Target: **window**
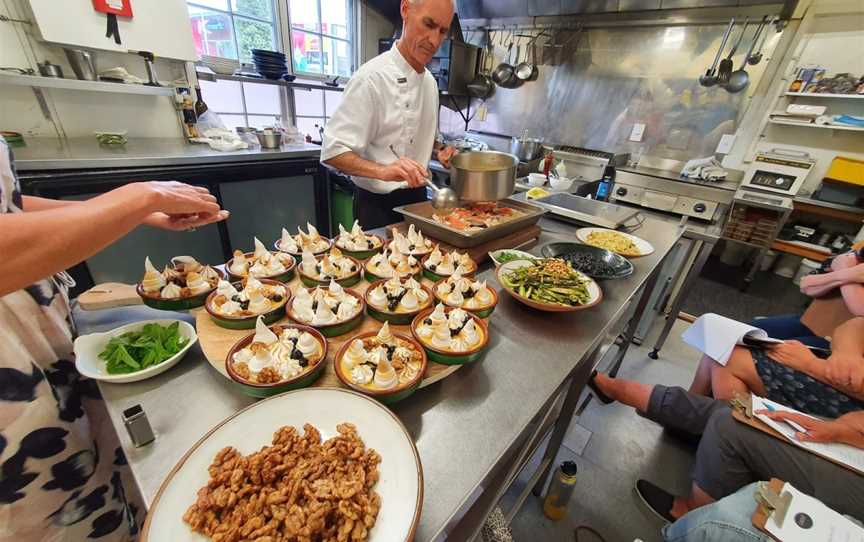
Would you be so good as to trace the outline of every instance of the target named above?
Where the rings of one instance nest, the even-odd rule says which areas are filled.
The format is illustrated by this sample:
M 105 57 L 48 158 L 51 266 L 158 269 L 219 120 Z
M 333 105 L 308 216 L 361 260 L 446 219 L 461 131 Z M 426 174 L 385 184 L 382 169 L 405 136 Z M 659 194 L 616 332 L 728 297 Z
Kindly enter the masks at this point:
M 281 97 L 282 87 L 274 85 L 250 83 L 242 83 L 235 81 L 222 80 L 217 82 L 209 82 L 201 79 L 200 83 L 202 95 L 210 110 L 219 115 L 227 129 L 233 129 L 239 126 L 245 126 L 261 128 L 273 125 L 278 117 L 282 116 L 282 106 Z
M 296 127 L 301 134 L 311 136 L 314 141 L 320 140 L 319 130 L 324 127 L 343 99 L 343 93 L 339 91 L 297 88 L 293 89 L 296 117 Z M 314 84 L 319 82 L 311 80 L 307 81 L 298 79 L 297 82 L 306 82 Z
M 198 54 L 238 60 L 242 62 L 251 62 L 251 49 L 280 50 L 274 6 L 274 0 L 187 0 L 194 41 Z
M 288 0 L 291 25 L 290 33 L 294 73 L 312 75 L 350 77 L 353 71 L 353 35 L 352 18 L 353 0 Z

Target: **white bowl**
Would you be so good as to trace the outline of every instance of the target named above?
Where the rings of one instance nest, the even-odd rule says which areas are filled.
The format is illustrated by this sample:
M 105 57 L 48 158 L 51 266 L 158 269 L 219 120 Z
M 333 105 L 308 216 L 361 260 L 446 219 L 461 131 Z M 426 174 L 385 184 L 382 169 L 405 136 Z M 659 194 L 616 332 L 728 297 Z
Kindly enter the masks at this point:
M 529 186 L 535 187 L 539 187 L 544 186 L 546 182 L 546 178 L 543 174 L 539 173 L 529 173 L 527 182 Z
M 169 319 L 149 320 L 131 323 L 103 333 L 96 333 L 80 336 L 74 342 L 74 351 L 76 358 L 76 368 L 82 375 L 97 380 L 113 383 L 128 383 L 143 380 L 163 373 L 181 361 L 191 347 L 196 343 L 198 338 L 194 327 L 187 322 Z M 179 332 L 181 336 L 188 339 L 187 344 L 175 355 L 161 363 L 133 373 L 113 375 L 108 373 L 106 369 L 106 362 L 99 357 L 110 339 L 128 332 L 141 330 L 146 324 L 155 323 L 166 326 L 179 321 Z
M 523 259 L 532 260 L 539 259 L 538 257 L 524 251 L 513 249 L 499 249 L 501 250 L 490 251 L 488 254 L 496 268 L 502 265 L 497 258 L 501 253 L 512 253 L 519 256 Z
M 566 191 L 570 189 L 574 183 L 573 179 L 550 177 L 550 180 L 549 180 L 551 188 L 556 191 Z

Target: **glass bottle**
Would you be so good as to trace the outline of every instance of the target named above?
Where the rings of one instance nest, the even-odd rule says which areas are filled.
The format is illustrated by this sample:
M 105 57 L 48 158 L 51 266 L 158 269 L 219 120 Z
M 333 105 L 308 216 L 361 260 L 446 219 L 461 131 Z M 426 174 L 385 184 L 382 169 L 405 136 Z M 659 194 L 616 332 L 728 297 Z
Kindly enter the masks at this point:
M 562 519 L 566 514 L 569 501 L 572 496 L 577 478 L 577 466 L 575 462 L 571 461 L 564 461 L 556 471 L 556 475 L 551 482 L 546 496 L 544 500 L 543 507 L 544 514 L 550 519 L 556 521 Z

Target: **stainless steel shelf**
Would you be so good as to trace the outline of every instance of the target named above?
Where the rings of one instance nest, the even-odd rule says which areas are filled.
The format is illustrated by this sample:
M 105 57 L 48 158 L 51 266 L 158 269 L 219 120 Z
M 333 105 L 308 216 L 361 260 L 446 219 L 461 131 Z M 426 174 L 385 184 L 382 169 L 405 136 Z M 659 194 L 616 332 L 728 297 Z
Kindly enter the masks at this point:
M 820 98 L 855 99 L 864 99 L 864 94 L 841 94 L 825 93 L 803 92 L 785 92 L 784 96 L 795 97 Z
M 82 91 L 120 93 L 143 95 L 173 96 L 175 92 L 174 87 L 154 87 L 137 84 L 130 84 L 99 81 L 91 81 L 72 79 L 36 76 L 20 75 L 0 72 L 0 85 L 12 85 Z
M 286 81 L 235 75 L 229 75 L 201 72 L 197 72 L 198 79 L 214 82 L 221 80 L 270 85 L 280 86 L 310 90 L 321 90 L 339 92 L 344 92 L 344 87 L 333 87 L 321 84 L 290 82 Z
M 844 131 L 860 132 L 864 132 L 864 128 L 849 126 L 825 125 L 806 123 L 791 122 L 775 119 L 769 119 L 768 121 L 770 124 L 786 126 L 791 126 L 807 128 L 828 129 Z

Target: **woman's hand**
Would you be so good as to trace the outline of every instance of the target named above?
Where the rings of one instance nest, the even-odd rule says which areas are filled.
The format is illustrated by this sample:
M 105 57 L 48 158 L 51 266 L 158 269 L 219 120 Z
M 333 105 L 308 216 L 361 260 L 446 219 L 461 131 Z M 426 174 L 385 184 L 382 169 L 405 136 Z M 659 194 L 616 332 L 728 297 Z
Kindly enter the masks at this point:
M 755 413 L 777 421 L 793 421 L 808 431 L 804 432 L 796 431 L 795 435 L 798 440 L 806 442 L 818 442 L 822 443 L 841 442 L 848 443 L 855 435 L 854 428 L 838 420 L 823 421 L 803 414 L 785 411 L 774 411 L 762 410 Z
M 786 341 L 766 351 L 768 357 L 782 364 L 794 369 L 807 373 L 810 373 L 805 369 L 815 361 L 820 362 L 819 358 L 814 355 L 811 350 L 802 343 L 798 341 Z
M 841 390 L 853 394 L 864 394 L 864 357 L 838 352 L 834 352 L 826 361 L 825 373 L 828 383 Z
M 171 231 L 188 231 L 213 223 L 219 222 L 226 219 L 230 216 L 230 212 L 226 210 L 221 210 L 216 215 L 202 214 L 170 215 L 160 212 L 153 213 L 145 219 L 144 223 L 150 226 Z
M 194 215 L 215 216 L 219 214 L 220 208 L 215 197 L 206 188 L 173 181 L 150 181 L 133 183 L 126 185 L 117 190 L 125 190 L 134 191 L 136 195 L 148 202 L 151 213 L 162 213 L 172 216 Z

